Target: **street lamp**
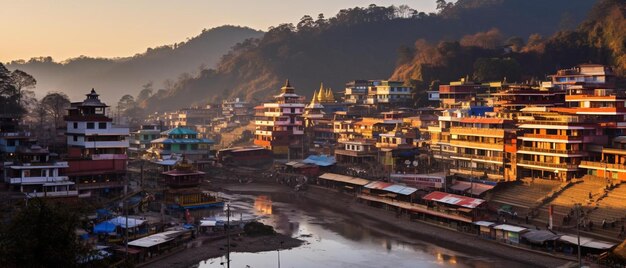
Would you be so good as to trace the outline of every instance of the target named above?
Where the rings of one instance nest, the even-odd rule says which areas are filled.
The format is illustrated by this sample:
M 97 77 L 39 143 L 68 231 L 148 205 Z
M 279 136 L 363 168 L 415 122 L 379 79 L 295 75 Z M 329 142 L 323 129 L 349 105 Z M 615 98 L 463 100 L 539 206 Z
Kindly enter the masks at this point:
M 577 254 L 579 267 L 582 267 L 581 251 L 580 240 L 580 232 L 579 228 L 581 223 L 580 218 L 581 214 L 580 216 L 582 207 L 580 203 L 576 203 L 574 206 L 574 207 L 576 214 L 576 218 L 577 242 Z

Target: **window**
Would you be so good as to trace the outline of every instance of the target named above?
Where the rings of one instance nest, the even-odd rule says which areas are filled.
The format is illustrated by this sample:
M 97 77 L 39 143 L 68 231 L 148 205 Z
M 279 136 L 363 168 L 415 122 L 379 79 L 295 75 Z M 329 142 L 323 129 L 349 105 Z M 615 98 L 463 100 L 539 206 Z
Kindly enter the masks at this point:
M 78 123 L 76 122 L 73 123 L 73 128 L 76 129 L 78 128 Z
M 76 141 L 74 142 L 78 141 L 78 136 L 77 135 L 73 135 L 73 141 Z
M 180 144 L 180 150 L 187 150 L 187 144 Z
M 95 124 L 92 122 L 88 122 L 87 125 L 87 129 L 93 129 L 95 128 Z
M 107 126 L 106 122 L 100 122 L 99 125 L 99 127 L 97 128 L 102 129 L 106 129 L 107 127 Z

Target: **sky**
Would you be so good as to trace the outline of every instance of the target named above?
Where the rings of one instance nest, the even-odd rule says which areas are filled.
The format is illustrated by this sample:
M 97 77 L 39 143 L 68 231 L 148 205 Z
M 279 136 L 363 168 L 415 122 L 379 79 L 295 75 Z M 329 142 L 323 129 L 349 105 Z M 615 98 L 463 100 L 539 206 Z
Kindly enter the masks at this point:
M 74 0 L 0 0 L 0 62 L 43 56 L 51 56 L 56 62 L 82 55 L 96 57 L 124 57 L 143 52 L 148 48 L 180 42 L 197 35 L 203 30 L 227 24 L 245 26 L 265 31 L 270 27 L 286 22 L 297 23 L 303 15 L 310 15 L 314 17 L 323 12 L 326 18 L 333 16 L 341 9 L 374 4 L 383 6 L 407 4 L 414 9 L 428 13 L 435 11 L 435 0 L 312 0 L 182 0 L 178 1 L 162 0 L 90 0 L 86 1 Z

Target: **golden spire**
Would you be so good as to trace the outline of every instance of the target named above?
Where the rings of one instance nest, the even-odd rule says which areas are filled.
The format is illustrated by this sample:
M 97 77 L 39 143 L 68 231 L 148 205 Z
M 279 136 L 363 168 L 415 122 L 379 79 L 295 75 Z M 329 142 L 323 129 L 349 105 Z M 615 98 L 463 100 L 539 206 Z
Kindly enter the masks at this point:
M 324 100 L 324 93 L 323 82 L 320 87 L 320 89 L 316 97 L 318 102 L 323 102 Z
M 311 101 L 310 106 L 313 107 L 315 103 L 316 104 L 318 102 L 317 99 L 317 91 L 314 91 L 314 93 L 311 99 Z
M 333 93 L 331 88 L 328 88 L 326 94 L 326 102 L 335 102 L 334 94 Z

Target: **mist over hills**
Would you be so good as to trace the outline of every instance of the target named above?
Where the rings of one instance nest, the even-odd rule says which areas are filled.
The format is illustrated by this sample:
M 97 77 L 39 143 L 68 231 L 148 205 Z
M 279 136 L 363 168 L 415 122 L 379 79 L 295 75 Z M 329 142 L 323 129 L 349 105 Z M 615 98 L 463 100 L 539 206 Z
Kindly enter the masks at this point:
M 82 100 L 89 89 L 96 88 L 106 102 L 110 105 L 115 105 L 123 94 L 130 94 L 135 95 L 142 89 L 142 85 L 152 81 L 155 91 L 162 88 L 164 84 L 171 83 L 180 77 L 184 77 L 197 72 L 202 69 L 215 67 L 221 57 L 229 51 L 232 46 L 249 38 L 256 38 L 262 36 L 263 32 L 244 27 L 234 26 L 223 26 L 207 30 L 188 40 L 171 45 L 165 45 L 154 48 L 149 48 L 144 52 L 131 57 L 121 58 L 95 58 L 82 56 L 61 62 L 57 62 L 49 57 L 39 57 L 28 60 L 16 60 L 5 65 L 9 70 L 20 69 L 34 76 L 38 82 L 35 91 L 39 97 L 50 91 L 63 91 L 73 100 Z
M 345 82 L 355 79 L 385 79 L 391 76 L 398 62 L 398 56 L 403 48 L 412 48 L 417 39 L 435 43 L 446 40 L 459 40 L 464 36 L 496 28 L 504 38 L 516 36 L 526 39 L 532 34 L 549 36 L 560 30 L 573 29 L 585 18 L 595 1 L 585 0 L 555 0 L 551 1 L 535 0 L 461 0 L 453 4 L 447 3 L 439 8 L 439 12 L 428 14 L 403 7 L 385 7 L 373 5 L 342 10 L 332 18 L 304 16 L 297 24 L 281 24 L 271 29 L 261 38 L 239 44 L 222 59 L 215 69 L 202 70 L 198 76 L 181 78 L 164 91 L 159 92 L 151 97 L 143 106 L 150 111 L 169 110 L 192 104 L 218 100 L 222 98 L 239 96 L 251 100 L 265 100 L 273 95 L 287 77 L 291 80 L 298 93 L 310 96 L 321 82 L 337 91 L 342 90 Z

